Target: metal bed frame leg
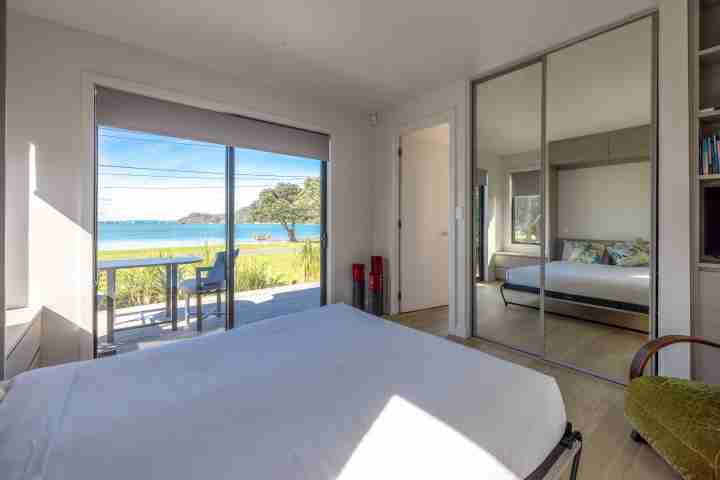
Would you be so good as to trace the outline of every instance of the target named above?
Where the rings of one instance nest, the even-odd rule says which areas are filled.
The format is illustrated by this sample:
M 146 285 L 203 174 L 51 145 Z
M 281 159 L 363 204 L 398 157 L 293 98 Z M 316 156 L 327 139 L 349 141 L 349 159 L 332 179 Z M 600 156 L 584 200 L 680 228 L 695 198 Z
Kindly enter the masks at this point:
M 574 432 L 573 436 L 574 436 L 576 442 L 579 442 L 579 448 L 574 457 L 570 473 L 570 480 L 577 480 L 578 476 L 579 468 L 582 454 L 583 444 L 582 434 L 579 432 Z
M 509 305 L 504 293 L 504 283 L 500 285 L 499 289 L 501 296 L 502 299 L 506 308 L 509 306 L 507 305 Z

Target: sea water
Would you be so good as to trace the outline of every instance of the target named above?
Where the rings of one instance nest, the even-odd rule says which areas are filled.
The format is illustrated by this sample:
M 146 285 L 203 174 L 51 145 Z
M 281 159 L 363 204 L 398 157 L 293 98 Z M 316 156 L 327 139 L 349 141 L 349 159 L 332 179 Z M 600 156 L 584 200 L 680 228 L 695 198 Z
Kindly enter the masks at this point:
M 208 245 L 222 245 L 225 241 L 225 224 L 183 224 L 175 222 L 151 221 L 128 221 L 124 222 L 98 222 L 98 251 L 161 248 L 166 248 Z M 249 243 L 258 242 L 257 238 L 270 237 L 263 241 L 288 241 L 287 231 L 281 224 L 235 224 L 235 240 L 239 243 Z M 296 229 L 297 240 L 314 239 L 320 239 L 320 224 L 297 224 Z

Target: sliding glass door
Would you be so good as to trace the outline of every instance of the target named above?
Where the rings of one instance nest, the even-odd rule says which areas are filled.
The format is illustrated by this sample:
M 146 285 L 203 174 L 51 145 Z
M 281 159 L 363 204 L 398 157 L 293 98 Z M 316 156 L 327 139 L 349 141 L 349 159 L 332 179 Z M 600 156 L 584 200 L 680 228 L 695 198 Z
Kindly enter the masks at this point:
M 543 219 L 540 196 L 541 191 L 542 105 L 543 68 L 542 63 L 536 63 L 494 78 L 475 86 L 475 125 L 476 131 L 474 164 L 476 195 L 478 201 L 481 186 L 484 191 L 484 202 L 474 202 L 475 208 L 484 208 L 483 212 L 473 212 L 473 218 L 483 219 L 482 224 L 476 224 L 474 252 L 484 249 L 479 256 L 483 259 L 483 281 L 476 280 L 474 286 L 474 334 L 535 354 L 542 354 L 544 346 L 544 332 L 541 313 L 541 242 Z
M 624 384 L 634 353 L 657 331 L 654 299 L 657 175 L 655 152 L 657 129 L 654 100 L 656 80 L 656 17 L 648 16 L 542 56 L 537 61 L 473 83 L 473 163 L 475 194 L 473 218 L 484 219 L 474 223 L 474 255 L 485 275 L 475 275 L 473 328 L 474 335 Z M 478 201 L 479 187 L 485 188 L 484 202 Z
M 323 228 L 324 193 L 324 166 L 322 161 L 313 159 L 234 147 L 234 238 L 237 255 L 234 268 L 235 276 L 234 322 L 238 325 L 321 306 L 324 302 L 321 285 L 321 273 L 324 261 Z
M 549 359 L 585 370 L 619 382 L 626 382 L 633 355 L 647 342 L 650 331 L 652 234 L 653 216 L 652 116 L 653 40 L 651 18 L 646 18 L 554 53 L 547 56 L 547 126 L 548 156 L 546 165 L 547 255 L 544 284 L 545 355 Z
M 213 290 L 201 286 L 216 265 L 218 253 L 226 250 L 225 207 L 227 192 L 225 186 L 226 147 L 222 145 L 99 125 L 97 129 L 98 152 L 97 175 L 97 339 L 99 354 L 120 353 L 189 335 L 200 330 L 209 331 L 224 327 L 225 306 L 220 299 L 224 293 L 221 284 Z
M 96 279 L 94 287 L 96 298 L 94 335 L 98 357 L 145 348 L 323 305 L 326 300 L 326 180 L 330 138 L 326 135 L 98 87 L 96 98 Z

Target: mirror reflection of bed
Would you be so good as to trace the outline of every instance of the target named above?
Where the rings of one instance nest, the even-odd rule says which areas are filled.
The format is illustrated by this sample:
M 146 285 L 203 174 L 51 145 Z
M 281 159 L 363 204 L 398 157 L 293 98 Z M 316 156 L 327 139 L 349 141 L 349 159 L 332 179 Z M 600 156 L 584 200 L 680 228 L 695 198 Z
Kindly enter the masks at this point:
M 650 326 L 653 170 L 652 165 L 652 29 L 649 21 L 641 20 L 548 55 L 545 65 L 531 64 L 475 85 L 474 209 L 483 209 L 474 231 L 479 261 L 474 310 L 474 335 L 617 381 L 625 383 L 633 354 L 648 340 Z M 543 90 L 546 101 L 543 113 Z M 539 295 L 544 284 L 544 297 Z

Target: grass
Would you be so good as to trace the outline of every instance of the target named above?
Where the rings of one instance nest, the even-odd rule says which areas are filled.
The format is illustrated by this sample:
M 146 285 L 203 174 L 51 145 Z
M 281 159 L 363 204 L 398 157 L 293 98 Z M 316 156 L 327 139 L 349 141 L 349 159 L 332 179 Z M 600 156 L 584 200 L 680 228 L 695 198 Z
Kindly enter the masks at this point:
M 239 292 L 293 284 L 319 281 L 320 250 L 317 242 L 307 241 L 303 243 L 277 242 L 246 244 L 236 244 L 239 254 L 235 264 L 235 291 Z M 116 274 L 116 291 L 115 302 L 117 307 L 140 305 L 163 302 L 165 297 L 165 267 L 147 267 L 143 268 L 118 270 Z M 185 256 L 200 256 L 203 261 L 190 265 L 181 265 L 178 270 L 179 281 L 195 277 L 195 267 L 209 266 L 214 262 L 215 254 L 225 247 L 204 245 L 205 246 L 152 249 L 141 249 L 114 251 L 98 251 L 98 260 L 109 260 Z M 105 274 L 101 273 L 98 280 L 99 292 L 103 293 L 107 290 Z

